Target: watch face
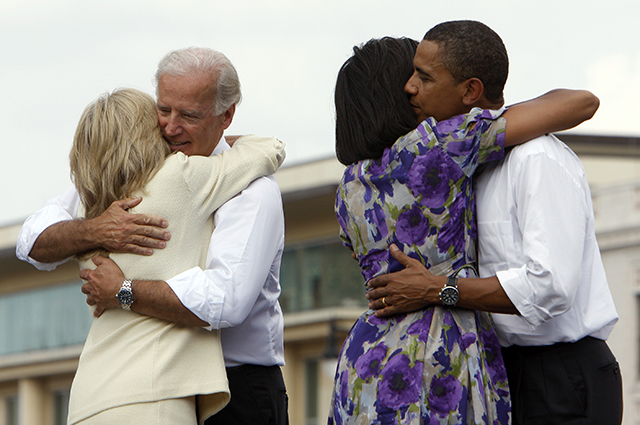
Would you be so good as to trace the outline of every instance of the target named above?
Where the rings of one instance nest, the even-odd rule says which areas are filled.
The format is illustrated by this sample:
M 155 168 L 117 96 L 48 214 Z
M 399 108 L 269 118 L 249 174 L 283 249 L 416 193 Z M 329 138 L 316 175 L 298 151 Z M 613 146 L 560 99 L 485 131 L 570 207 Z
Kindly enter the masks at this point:
M 440 298 L 443 304 L 447 306 L 455 306 L 459 299 L 459 295 L 458 290 L 454 287 L 446 286 L 448 287 L 443 288 L 440 294 Z
M 117 297 L 118 299 L 122 306 L 123 305 L 131 305 L 133 302 L 133 295 L 131 291 L 123 289 L 122 289 L 118 292 Z

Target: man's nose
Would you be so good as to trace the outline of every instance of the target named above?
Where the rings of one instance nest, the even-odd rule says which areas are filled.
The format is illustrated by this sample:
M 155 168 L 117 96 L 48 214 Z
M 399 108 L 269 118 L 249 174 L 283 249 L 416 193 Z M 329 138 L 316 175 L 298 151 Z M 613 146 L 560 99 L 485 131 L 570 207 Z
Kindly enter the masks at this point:
M 171 114 L 160 120 L 161 126 L 166 136 L 174 136 L 180 134 L 182 130 L 181 123 L 178 114 Z
M 404 91 L 409 94 L 411 95 L 415 95 L 417 93 L 416 86 L 413 81 L 414 81 L 414 77 L 412 76 L 406 83 L 404 87 Z

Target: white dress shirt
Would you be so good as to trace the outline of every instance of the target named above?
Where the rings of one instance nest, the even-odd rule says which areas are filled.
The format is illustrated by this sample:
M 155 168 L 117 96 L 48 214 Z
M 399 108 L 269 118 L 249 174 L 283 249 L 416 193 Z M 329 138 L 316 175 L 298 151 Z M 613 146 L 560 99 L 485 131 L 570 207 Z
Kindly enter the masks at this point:
M 593 209 L 589 185 L 580 160 L 566 145 L 553 136 L 544 136 L 512 149 L 503 161 L 489 165 L 476 177 L 477 219 L 479 234 L 479 268 L 481 277 L 497 276 L 508 297 L 519 311 L 520 315 L 493 314 L 497 334 L 502 345 L 548 345 L 560 342 L 573 342 L 589 335 L 606 341 L 618 317 L 608 285 L 595 234 Z
M 202 320 L 210 324 L 210 329 L 221 329 L 221 338 L 226 367 L 247 364 L 268 366 L 284 364 L 283 331 L 284 324 L 282 311 L 278 301 L 280 293 L 279 275 L 281 259 L 284 246 L 284 219 L 280 190 L 273 176 L 258 178 L 238 195 L 227 202 L 214 213 L 215 230 L 212 235 L 207 256 L 207 269 L 193 268 L 182 273 L 167 282 L 183 304 Z M 19 235 L 16 250 L 17 257 L 32 264 L 40 270 L 51 270 L 67 260 L 56 263 L 39 263 L 28 256 L 38 236 L 48 227 L 58 222 L 76 218 L 80 198 L 73 186 L 62 195 L 52 199 L 40 210 L 26 220 Z M 216 154 L 230 148 L 223 137 L 212 154 Z

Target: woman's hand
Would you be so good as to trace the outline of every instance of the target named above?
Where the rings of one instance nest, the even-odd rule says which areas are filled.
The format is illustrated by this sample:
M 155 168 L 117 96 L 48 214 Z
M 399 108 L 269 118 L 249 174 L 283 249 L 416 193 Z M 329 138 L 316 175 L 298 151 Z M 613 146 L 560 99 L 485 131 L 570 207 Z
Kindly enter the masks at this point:
M 231 136 L 225 136 L 225 141 L 226 141 L 228 145 L 232 147 L 233 145 L 239 138 L 244 137 L 240 135 L 233 135 Z

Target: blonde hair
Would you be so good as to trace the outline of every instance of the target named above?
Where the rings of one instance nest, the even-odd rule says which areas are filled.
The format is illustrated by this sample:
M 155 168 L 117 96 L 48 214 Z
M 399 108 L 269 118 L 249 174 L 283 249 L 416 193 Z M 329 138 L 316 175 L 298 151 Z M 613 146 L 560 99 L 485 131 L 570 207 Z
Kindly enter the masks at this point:
M 71 179 L 76 187 L 85 210 L 85 218 L 94 218 L 105 212 L 112 202 L 131 196 L 136 191 L 142 189 L 161 167 L 166 156 L 170 154 L 170 149 L 162 137 L 157 121 L 155 101 L 147 94 L 135 89 L 116 89 L 111 94 L 106 93 L 86 107 L 79 121 L 70 155 Z

